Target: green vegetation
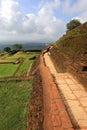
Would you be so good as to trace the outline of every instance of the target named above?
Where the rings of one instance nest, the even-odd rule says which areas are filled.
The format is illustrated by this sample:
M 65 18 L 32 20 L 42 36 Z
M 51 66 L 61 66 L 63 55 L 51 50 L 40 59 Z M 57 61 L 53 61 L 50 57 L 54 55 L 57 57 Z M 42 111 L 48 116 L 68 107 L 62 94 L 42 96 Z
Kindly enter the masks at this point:
M 81 56 L 81 54 L 83 54 L 87 53 L 87 38 L 86 40 L 87 32 L 87 23 L 84 24 L 70 31 L 65 35 L 58 40 L 55 44 L 55 47 L 57 47 L 59 51 L 60 51 L 65 55 L 71 58 L 72 58 L 73 54 L 78 54 L 76 55 Z
M 27 53 L 20 52 L 20 54 L 11 55 L 10 57 L 9 54 L 6 58 L 7 60 L 15 62 L 17 59 L 21 57 L 21 58 L 28 59 L 30 56 L 30 54 L 25 54 Z M 32 53 L 32 55 L 33 55 L 33 54 Z
M 32 84 L 32 80 L 30 81 L 31 80 L 27 80 L 23 81 L 7 81 L 9 82 L 3 81 L 5 82 L 0 82 L 0 130 L 25 130 L 27 125 L 27 120 L 29 104 L 29 100 L 32 87 L 31 88 Z
M 26 59 L 27 58 L 33 57 L 34 56 L 38 56 L 38 53 L 33 52 L 35 53 L 31 52 L 33 53 L 29 53 L 21 52 L 20 50 L 19 54 L 11 55 L 10 57 L 8 54 L 7 58 L 8 60 L 12 60 L 13 58 L 13 61 L 16 60 L 16 59 L 21 57 Z
M 18 51 L 18 52 L 14 54 L 15 53 L 10 54 L 5 52 L 3 54 L 1 51 L 0 56 L 0 130 L 26 130 L 27 124 L 28 113 L 29 107 L 29 101 L 32 88 L 32 79 L 30 79 L 28 80 L 26 76 L 28 76 L 29 71 L 30 67 L 34 61 L 35 60 L 30 60 L 29 58 L 33 57 L 38 55 L 38 53 L 28 53 L 20 51 Z M 22 80 L 21 76 L 25 76 L 25 80 Z M 10 81 L 8 81 L 8 77 L 13 77 L 13 79 L 10 78 Z M 6 80 L 3 81 L 2 82 L 2 78 L 6 78 Z M 15 80 L 15 75 L 18 78 L 16 79 Z
M 13 75 L 18 67 L 19 65 L 18 64 L 14 65 L 14 64 L 9 63 L 7 64 L 0 64 L 0 78 L 5 77 L 13 76 Z
M 6 47 L 5 46 L 4 51 L 9 52 L 11 51 L 11 48 L 10 47 Z
M 71 20 L 68 24 L 67 22 L 67 31 L 71 30 L 75 28 L 80 25 L 81 25 L 80 21 L 76 19 Z
M 26 76 L 30 66 L 31 66 L 34 60 L 30 60 L 28 59 L 34 56 L 38 56 L 38 53 L 33 53 L 35 52 L 31 53 L 26 53 L 21 51 L 13 55 L 10 55 L 6 53 L 6 54 L 3 55 L 5 56 L 0 56 L 0 63 L 1 61 L 0 68 L 0 78 L 8 77 L 13 76 L 14 76 L 15 73 L 15 76 Z M 15 64 L 16 61 L 20 59 L 21 57 L 23 60 L 22 64 L 20 61 L 18 64 Z M 10 63 L 11 62 L 13 63 Z
M 16 76 L 23 76 L 27 75 L 28 70 L 30 66 L 33 62 L 32 60 L 27 59 L 25 60 L 24 61 L 21 65 L 18 71 L 17 70 Z

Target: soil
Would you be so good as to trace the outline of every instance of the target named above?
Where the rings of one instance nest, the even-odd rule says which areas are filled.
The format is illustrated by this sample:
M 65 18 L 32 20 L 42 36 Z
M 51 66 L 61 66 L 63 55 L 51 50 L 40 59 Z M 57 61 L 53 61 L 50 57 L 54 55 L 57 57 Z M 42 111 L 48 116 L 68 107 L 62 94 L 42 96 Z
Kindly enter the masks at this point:
M 33 81 L 33 87 L 30 100 L 29 117 L 28 115 L 28 125 L 27 130 L 43 130 L 43 121 L 44 117 L 43 110 L 43 92 L 42 81 L 39 70 L 38 68 L 34 76 Z

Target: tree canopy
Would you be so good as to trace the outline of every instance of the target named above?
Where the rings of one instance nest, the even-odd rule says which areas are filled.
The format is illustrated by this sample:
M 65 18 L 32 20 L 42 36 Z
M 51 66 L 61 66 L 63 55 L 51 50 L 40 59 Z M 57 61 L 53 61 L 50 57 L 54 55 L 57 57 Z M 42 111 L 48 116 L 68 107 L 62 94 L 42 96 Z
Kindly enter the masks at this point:
M 10 47 L 6 47 L 5 46 L 4 51 L 9 52 L 11 51 L 11 48 Z
M 81 25 L 80 21 L 78 19 L 74 19 L 72 20 L 68 23 L 67 24 L 67 31 L 71 30 L 75 28 L 80 25 Z

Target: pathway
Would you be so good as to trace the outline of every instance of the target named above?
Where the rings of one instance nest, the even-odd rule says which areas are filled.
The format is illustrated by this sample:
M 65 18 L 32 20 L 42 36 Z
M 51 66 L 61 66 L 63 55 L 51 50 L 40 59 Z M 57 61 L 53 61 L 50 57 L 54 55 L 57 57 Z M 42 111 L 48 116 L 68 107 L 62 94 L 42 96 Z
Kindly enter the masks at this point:
M 70 117 L 75 130 L 87 130 L 87 93 L 81 84 L 77 81 L 75 79 L 71 74 L 67 73 L 57 73 L 51 60 L 50 55 L 49 57 L 48 53 L 45 53 L 44 56 L 45 63 L 48 67 L 50 70 L 52 74 L 55 78 L 55 81 L 58 87 L 58 89 L 62 97 L 62 99 L 65 105 Z M 58 130 L 64 130 L 62 129 L 55 129 Z M 71 129 L 72 128 L 68 129 L 71 130 Z M 62 110 L 61 106 L 60 107 Z
M 43 126 L 44 130 L 74 130 L 73 127 L 73 126 L 70 119 L 65 107 L 59 92 L 52 76 L 49 69 L 44 63 L 44 59 L 42 55 L 40 57 L 40 62 L 39 67 L 41 78 L 43 80 L 41 80 L 43 88 L 43 96 L 44 112 L 44 121 Z

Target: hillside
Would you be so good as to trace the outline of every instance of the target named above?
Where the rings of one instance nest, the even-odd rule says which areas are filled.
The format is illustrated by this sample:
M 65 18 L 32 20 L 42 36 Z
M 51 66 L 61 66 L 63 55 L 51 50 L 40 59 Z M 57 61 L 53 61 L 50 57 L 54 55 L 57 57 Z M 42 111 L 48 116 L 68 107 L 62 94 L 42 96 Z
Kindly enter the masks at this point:
M 66 33 L 67 34 L 62 36 L 64 37 L 62 37 L 57 41 L 53 44 L 53 48 L 51 50 L 50 48 L 51 57 L 53 61 L 57 71 L 60 72 L 69 72 L 73 74 L 86 88 L 87 86 L 87 22 L 78 27 Z

